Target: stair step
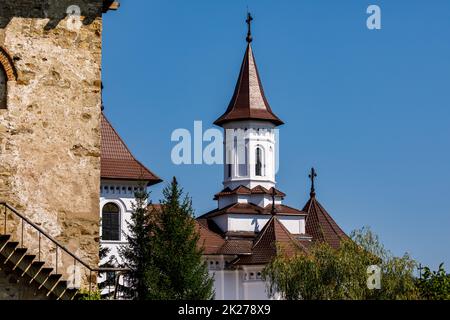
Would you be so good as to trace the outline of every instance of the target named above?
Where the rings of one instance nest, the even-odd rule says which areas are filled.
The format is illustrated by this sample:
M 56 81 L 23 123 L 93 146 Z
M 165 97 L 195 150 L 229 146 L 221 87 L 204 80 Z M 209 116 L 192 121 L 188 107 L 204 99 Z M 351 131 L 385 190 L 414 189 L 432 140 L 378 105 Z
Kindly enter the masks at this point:
M 54 288 L 52 292 L 52 294 L 56 296 L 58 298 L 56 299 L 61 299 L 64 293 L 67 289 L 68 282 L 65 280 L 60 280 Z
M 36 255 L 25 255 L 20 262 L 16 265 L 19 270 L 23 272 L 22 275 L 23 276 L 28 269 L 32 264 L 36 257 Z
M 0 252 L 3 248 L 5 244 L 6 246 L 6 243 L 10 240 L 11 236 L 9 235 L 0 235 Z
M 49 296 L 52 292 L 54 288 L 55 288 L 62 277 L 62 275 L 60 274 L 51 274 L 46 280 L 45 282 L 41 284 L 40 288 L 44 287 L 45 288 L 48 290 L 47 296 Z
M 34 281 L 35 281 L 42 286 L 42 284 L 44 284 L 50 275 L 53 271 L 53 268 L 42 268 L 38 274 L 34 277 Z
M 41 261 L 35 261 L 31 263 L 31 266 L 21 275 L 27 274 L 32 280 L 29 282 L 31 283 L 35 277 L 40 271 L 44 265 L 45 263 Z
M 14 252 L 19 244 L 18 242 L 9 241 L 2 249 L 0 253 L 6 258 L 5 265 L 7 261 Z
M 67 288 L 64 293 L 60 298 L 62 300 L 74 300 L 75 298 L 78 293 L 79 289 L 71 288 Z
M 17 248 L 10 257 L 9 260 L 10 263 L 14 265 L 13 270 L 16 268 L 18 263 L 22 260 L 25 255 L 27 251 L 27 249 L 25 248 Z

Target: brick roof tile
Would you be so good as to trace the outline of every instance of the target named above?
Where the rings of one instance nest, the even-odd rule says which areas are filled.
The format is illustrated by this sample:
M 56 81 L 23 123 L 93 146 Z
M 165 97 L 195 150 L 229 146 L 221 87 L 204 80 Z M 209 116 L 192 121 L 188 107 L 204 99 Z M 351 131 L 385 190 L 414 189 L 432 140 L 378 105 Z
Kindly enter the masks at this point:
M 163 181 L 147 168 L 143 164 L 136 160 L 126 145 L 112 126 L 104 114 L 102 112 L 101 119 L 101 175 L 102 179 L 135 180 L 141 180 L 148 181 L 148 185 L 152 185 Z

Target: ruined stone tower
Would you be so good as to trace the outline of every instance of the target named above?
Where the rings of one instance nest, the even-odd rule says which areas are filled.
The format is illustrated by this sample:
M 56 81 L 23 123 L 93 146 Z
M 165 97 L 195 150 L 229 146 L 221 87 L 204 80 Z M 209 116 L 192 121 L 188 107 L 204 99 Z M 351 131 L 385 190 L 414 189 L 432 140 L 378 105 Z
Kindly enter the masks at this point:
M 94 267 L 98 265 L 98 255 L 100 164 L 101 82 L 102 14 L 107 11 L 113 1 L 99 0 L 1 0 L 0 5 L 0 201 L 7 202 L 65 246 L 76 255 Z M 74 263 L 63 255 L 60 259 L 61 270 Z M 32 239 L 32 230 L 27 230 L 25 236 Z

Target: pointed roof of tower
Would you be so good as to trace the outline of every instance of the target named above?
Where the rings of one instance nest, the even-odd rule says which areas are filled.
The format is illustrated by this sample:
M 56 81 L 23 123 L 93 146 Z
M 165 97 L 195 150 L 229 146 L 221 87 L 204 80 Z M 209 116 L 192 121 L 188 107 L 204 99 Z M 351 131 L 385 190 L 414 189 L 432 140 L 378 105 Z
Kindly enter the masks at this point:
M 152 185 L 161 182 L 162 180 L 142 164 L 136 160 L 126 145 L 112 126 L 102 111 L 101 120 L 101 179 L 140 180 L 148 181 L 148 185 Z
M 328 243 L 332 247 L 336 249 L 340 247 L 340 242 L 343 240 L 348 239 L 348 237 L 345 233 L 337 224 L 315 197 L 312 197 L 306 204 L 303 210 L 308 213 L 306 220 L 306 233 L 312 236 L 314 241 L 324 242 Z
M 344 231 L 340 228 L 334 220 L 316 198 L 316 195 L 314 183 L 317 173 L 313 167 L 309 176 L 311 180 L 311 187 L 310 198 L 303 209 L 307 214 L 305 229 L 307 234 L 311 235 L 314 241 L 325 242 L 335 249 L 339 248 L 341 241 L 348 238 Z
M 252 38 L 250 27 L 251 22 L 253 19 L 249 13 L 247 20 L 249 26 L 249 30 L 247 36 L 247 40 L 248 44 L 241 67 L 238 79 L 234 93 L 230 103 L 225 113 L 213 123 L 220 126 L 228 122 L 240 120 L 262 120 L 269 121 L 278 126 L 283 124 L 283 121 L 278 118 L 272 111 L 264 93 L 262 84 L 251 46 Z
M 245 265 L 258 264 L 267 264 L 280 253 L 284 254 L 288 256 L 292 256 L 298 253 L 307 251 L 307 244 L 294 238 L 291 234 L 283 225 L 276 216 L 272 216 L 272 217 L 255 240 L 252 250 L 252 254 L 247 256 L 240 257 L 235 264 Z
M 311 187 L 310 198 L 303 209 L 308 215 L 306 218 L 306 223 L 305 227 L 306 233 L 312 236 L 314 241 L 325 242 L 335 249 L 339 248 L 341 241 L 349 238 L 342 230 L 319 202 L 316 198 L 316 191 L 314 183 L 317 177 L 317 173 L 315 169 L 311 167 L 311 173 L 308 175 L 311 180 Z

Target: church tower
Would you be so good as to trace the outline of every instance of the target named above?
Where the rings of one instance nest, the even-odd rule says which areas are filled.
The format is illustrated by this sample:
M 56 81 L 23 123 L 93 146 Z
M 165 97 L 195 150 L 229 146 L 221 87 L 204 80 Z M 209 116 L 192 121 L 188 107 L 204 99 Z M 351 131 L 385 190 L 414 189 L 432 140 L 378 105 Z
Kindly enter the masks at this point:
M 197 226 L 200 236 L 199 245 L 204 251 L 203 255 L 208 265 L 210 274 L 214 277 L 214 287 L 217 299 L 246 300 L 258 300 L 271 298 L 266 291 L 267 285 L 262 277 L 263 269 L 272 259 L 280 254 L 290 256 L 300 253 L 307 253 L 313 242 L 326 242 L 335 248 L 339 247 L 341 240 L 347 238 L 345 234 L 316 199 L 314 182 L 317 175 L 313 168 L 311 172 L 311 198 L 302 210 L 282 204 L 285 194 L 276 188 L 277 158 L 277 127 L 284 123 L 272 110 L 266 98 L 251 45 L 252 41 L 251 26 L 252 18 L 249 13 L 246 21 L 248 25 L 247 46 L 234 93 L 227 110 L 214 122 L 225 130 L 224 175 L 224 189 L 214 196 L 218 203 L 217 208 L 198 217 Z
M 237 188 L 253 190 L 257 192 L 244 197 L 247 202 L 260 203 L 265 207 L 271 200 L 272 191 L 276 184 L 276 174 L 278 166 L 277 160 L 277 141 L 276 128 L 284 123 L 273 113 L 265 95 L 253 52 L 251 28 L 252 17 L 249 13 L 246 21 L 248 25 L 247 46 L 233 96 L 225 113 L 216 120 L 213 124 L 223 127 L 225 132 L 224 171 L 224 183 L 225 190 L 230 191 Z M 231 196 L 223 194 L 218 196 L 220 208 L 234 201 Z M 275 190 L 277 202 L 281 200 L 280 193 Z

